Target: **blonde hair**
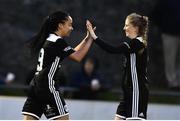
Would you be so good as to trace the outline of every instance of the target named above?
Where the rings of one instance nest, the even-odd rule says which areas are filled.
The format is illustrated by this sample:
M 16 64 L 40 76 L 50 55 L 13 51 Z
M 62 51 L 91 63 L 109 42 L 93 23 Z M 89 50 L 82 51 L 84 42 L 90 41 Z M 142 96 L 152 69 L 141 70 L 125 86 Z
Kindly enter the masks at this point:
M 146 48 L 147 46 L 148 33 L 149 27 L 149 20 L 147 16 L 142 16 L 136 13 L 132 13 L 128 15 L 127 18 L 133 26 L 137 26 L 139 29 L 139 31 L 138 35 L 143 37 L 143 42 Z

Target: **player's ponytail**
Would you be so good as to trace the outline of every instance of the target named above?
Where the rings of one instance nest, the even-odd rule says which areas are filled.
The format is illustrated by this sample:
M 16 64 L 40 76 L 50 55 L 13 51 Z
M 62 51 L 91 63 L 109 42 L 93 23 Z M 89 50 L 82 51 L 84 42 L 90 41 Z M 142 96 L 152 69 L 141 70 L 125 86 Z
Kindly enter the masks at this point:
M 142 16 L 142 20 L 143 18 L 142 22 L 144 27 L 143 26 L 142 34 L 145 45 L 147 46 L 148 33 L 149 29 L 149 20 L 147 16 Z
M 32 37 L 28 43 L 29 48 L 30 46 L 31 52 L 32 54 L 36 54 L 40 52 L 39 51 L 43 46 L 43 45 L 45 42 L 50 33 L 55 33 L 53 32 L 57 31 L 59 23 L 64 23 L 67 19 L 69 15 L 70 14 L 68 14 L 64 12 L 59 11 L 55 12 L 45 18 L 39 32 L 33 37 Z

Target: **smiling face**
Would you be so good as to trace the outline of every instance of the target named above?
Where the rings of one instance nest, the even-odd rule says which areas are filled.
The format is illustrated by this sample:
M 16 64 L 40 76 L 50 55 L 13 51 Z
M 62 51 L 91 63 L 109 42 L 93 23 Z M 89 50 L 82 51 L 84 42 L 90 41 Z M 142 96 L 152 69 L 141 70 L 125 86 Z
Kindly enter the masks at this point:
M 125 25 L 123 29 L 125 30 L 125 33 L 128 38 L 132 39 L 137 37 L 138 35 L 138 31 L 139 33 L 138 29 L 139 30 L 137 26 L 135 26 L 130 22 L 129 18 L 126 18 L 125 23 Z
M 65 37 L 69 36 L 73 29 L 73 25 L 72 27 L 73 22 L 72 18 L 69 16 L 68 15 L 67 22 L 66 20 L 63 24 L 61 23 L 60 22 L 58 30 L 59 32 L 61 37 Z

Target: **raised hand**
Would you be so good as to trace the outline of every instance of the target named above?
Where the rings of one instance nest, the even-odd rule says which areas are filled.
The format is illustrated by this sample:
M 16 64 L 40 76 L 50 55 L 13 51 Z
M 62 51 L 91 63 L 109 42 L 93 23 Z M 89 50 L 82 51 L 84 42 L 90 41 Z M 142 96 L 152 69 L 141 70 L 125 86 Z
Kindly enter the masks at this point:
M 86 22 L 87 29 L 89 32 L 92 38 L 95 40 L 97 37 L 94 31 L 95 31 L 96 27 L 93 28 L 93 27 L 90 21 L 88 19 Z

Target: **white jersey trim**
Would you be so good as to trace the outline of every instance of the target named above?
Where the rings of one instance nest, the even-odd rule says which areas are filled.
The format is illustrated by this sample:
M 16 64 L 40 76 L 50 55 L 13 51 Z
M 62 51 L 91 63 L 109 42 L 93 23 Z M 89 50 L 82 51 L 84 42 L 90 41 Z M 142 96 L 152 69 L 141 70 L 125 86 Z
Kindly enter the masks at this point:
M 55 83 L 53 79 L 55 73 L 59 63 L 60 59 L 59 57 L 56 57 L 55 61 L 53 62 L 49 72 L 48 75 L 49 84 L 49 88 L 51 92 L 52 93 L 53 93 L 55 101 L 56 101 L 56 104 L 60 115 L 62 115 L 66 114 L 64 110 L 64 108 L 62 102 L 60 98 L 59 92 L 57 91 L 56 90 L 54 84 L 55 86 Z
M 139 87 L 137 74 L 136 63 L 136 57 L 135 53 L 131 54 L 130 55 L 131 69 L 132 82 L 133 86 L 133 90 L 132 105 L 132 117 L 138 117 L 139 102 Z
M 127 117 L 117 114 L 115 114 L 115 116 L 125 120 L 126 118 Z
M 142 37 L 138 37 L 135 39 L 137 39 L 141 42 L 143 42 L 143 38 Z
M 128 43 L 127 42 L 123 42 L 128 48 L 129 50 L 130 48 L 130 47 Z
M 32 113 L 28 112 L 22 112 L 23 115 L 28 115 L 38 118 L 36 119 L 40 119 L 41 118 L 36 115 Z
M 138 120 L 147 121 L 143 118 L 137 117 L 128 117 L 130 118 L 126 118 L 126 120 Z
M 69 113 L 65 113 L 67 114 L 57 116 L 50 118 L 49 119 L 49 120 L 53 120 L 64 116 L 69 115 Z
M 63 38 L 54 34 L 49 34 L 49 37 L 47 39 L 48 41 L 55 42 L 58 40 L 56 39 Z

